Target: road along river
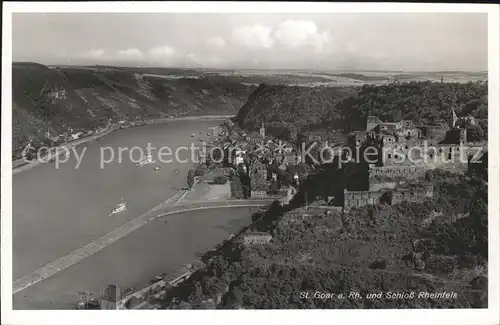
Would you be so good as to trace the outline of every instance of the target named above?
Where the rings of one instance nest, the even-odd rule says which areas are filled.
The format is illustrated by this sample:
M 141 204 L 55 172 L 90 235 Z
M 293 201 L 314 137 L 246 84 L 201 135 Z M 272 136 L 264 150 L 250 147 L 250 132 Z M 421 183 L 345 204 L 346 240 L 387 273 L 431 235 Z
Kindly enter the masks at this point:
M 112 147 L 117 153 L 118 147 L 125 148 L 139 147 L 146 149 L 149 142 L 153 147 L 167 146 L 173 150 L 181 146 L 189 146 L 197 139 L 190 136 L 194 133 L 208 132 L 208 128 L 220 124 L 222 120 L 196 121 L 191 120 L 154 124 L 141 127 L 119 130 L 96 141 L 84 144 L 75 149 L 80 156 L 85 149 L 79 168 L 75 169 L 78 160 L 72 152 L 67 163 L 61 164 L 57 170 L 54 163 L 42 164 L 26 171 L 13 175 L 13 280 L 26 276 L 38 268 L 67 254 L 91 242 L 163 202 L 185 186 L 187 172 L 193 165 L 188 162 L 184 163 L 174 160 L 165 164 L 160 163 L 161 168 L 155 172 L 153 164 L 140 167 L 128 159 L 128 152 L 124 150 L 121 164 L 117 158 L 100 169 L 101 147 Z M 109 216 L 110 212 L 122 199 L 127 202 L 127 211 Z M 153 159 L 157 159 L 158 151 L 152 151 Z M 187 159 L 189 153 L 185 152 L 181 157 Z

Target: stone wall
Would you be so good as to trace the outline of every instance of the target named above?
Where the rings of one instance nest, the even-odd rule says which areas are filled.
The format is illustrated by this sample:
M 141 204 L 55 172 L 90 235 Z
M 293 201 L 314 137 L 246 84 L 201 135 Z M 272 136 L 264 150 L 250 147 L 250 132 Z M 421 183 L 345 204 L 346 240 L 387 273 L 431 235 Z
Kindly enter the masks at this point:
M 404 201 L 409 202 L 413 202 L 418 203 L 423 201 L 427 198 L 433 197 L 433 188 L 429 186 L 425 188 L 407 189 L 400 189 L 393 191 L 392 196 L 392 205 L 400 203 Z
M 410 140 L 406 140 L 393 143 L 385 143 L 383 149 L 383 155 L 382 160 L 383 166 L 401 165 L 406 166 L 413 165 L 423 157 L 425 150 L 424 144 L 426 143 L 426 140 L 416 139 L 412 139 Z M 427 144 L 428 146 L 431 144 Z
M 259 190 L 255 190 L 257 191 L 252 190 L 251 193 L 251 197 L 253 197 L 262 198 L 267 197 L 267 192 L 265 191 Z
M 396 165 L 394 166 L 370 167 L 369 172 L 369 179 L 371 180 L 377 177 L 384 178 L 384 177 L 391 178 L 419 179 L 424 177 L 426 171 L 425 167 L 413 165 L 409 166 L 400 166 Z
M 374 205 L 379 203 L 380 199 L 385 192 L 381 191 L 347 191 L 347 189 L 344 193 L 344 210 L 349 210 L 353 208 L 364 206 L 370 204 Z
M 371 191 L 344 191 L 344 210 L 347 211 L 353 208 L 360 207 L 371 204 L 374 205 L 383 203 L 392 205 L 400 203 L 404 201 L 411 202 L 421 202 L 428 198 L 433 197 L 433 186 L 424 186 L 426 187 L 406 188 L 398 188 L 385 190 Z
M 333 211 L 338 210 L 338 207 L 327 207 L 322 206 L 318 207 L 301 208 L 290 211 L 283 214 L 281 221 L 286 224 L 298 223 L 316 218 L 317 216 L 324 215 L 326 211 Z
M 383 181 L 379 182 L 375 181 L 370 181 L 369 184 L 369 191 L 378 191 L 384 189 L 393 189 L 397 187 L 398 183 L 399 182 L 393 181 Z
M 299 210 L 295 210 L 288 212 L 285 213 L 281 219 L 280 222 L 286 224 L 300 223 L 304 221 L 307 217 L 306 217 L 304 212 L 300 208 Z
M 443 145 L 439 145 L 434 148 L 427 151 L 427 162 L 426 166 L 428 169 L 441 168 L 466 168 L 468 159 L 467 158 L 470 154 L 474 154 L 478 151 L 473 147 L 469 147 L 465 146 L 463 147 L 457 146 Z

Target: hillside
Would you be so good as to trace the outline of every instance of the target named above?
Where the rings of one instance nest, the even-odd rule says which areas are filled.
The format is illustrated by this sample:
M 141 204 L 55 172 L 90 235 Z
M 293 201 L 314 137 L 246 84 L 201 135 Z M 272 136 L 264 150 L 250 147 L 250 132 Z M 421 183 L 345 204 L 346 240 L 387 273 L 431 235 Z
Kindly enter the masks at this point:
M 246 128 L 251 129 L 259 128 L 262 121 L 269 123 L 277 123 L 285 125 L 292 125 L 298 129 L 302 129 L 321 124 L 331 111 L 337 110 L 338 104 L 345 98 L 356 93 L 355 88 L 331 87 L 308 87 L 277 85 L 261 84 L 249 97 L 247 102 L 239 111 L 236 117 L 236 121 Z
M 44 143 L 47 130 L 53 136 L 70 130 L 79 131 L 87 131 L 106 126 L 109 120 L 116 121 L 123 119 L 148 119 L 171 116 L 194 115 L 218 115 L 235 114 L 255 87 L 243 84 L 222 76 L 209 76 L 193 78 L 186 78 L 181 74 L 176 79 L 147 74 L 138 69 L 101 67 L 49 67 L 34 63 L 13 63 L 13 104 L 13 152 L 15 157 L 31 138 L 35 146 Z
M 486 131 L 487 114 L 488 110 L 487 99 L 488 86 L 486 82 L 446 83 L 426 81 L 422 82 L 392 83 L 378 86 L 372 85 L 366 85 L 359 87 L 320 87 L 278 86 L 263 84 L 249 97 L 248 101 L 240 110 L 236 118 L 237 122 L 247 129 L 256 129 L 262 121 L 271 124 L 280 124 L 285 128 L 311 129 L 316 127 L 329 128 L 360 128 L 364 125 L 367 115 L 374 115 L 385 121 L 412 120 L 418 124 L 432 125 L 440 120 L 448 120 L 451 108 L 454 108 L 459 117 L 470 115 L 479 120 L 482 127 Z
M 298 209 L 286 212 L 277 205 L 271 206 L 248 230 L 269 232 L 273 237 L 270 243 L 263 245 L 241 245 L 237 240 L 227 241 L 215 251 L 205 257 L 206 267 L 170 291 L 160 303 L 163 308 L 220 309 L 291 309 L 316 308 L 320 309 L 379 308 L 484 308 L 488 305 L 487 286 L 487 261 L 488 255 L 487 234 L 487 186 L 479 180 L 466 178 L 462 175 L 437 170 L 428 172 L 426 178 L 435 186 L 437 199 L 418 203 L 404 203 L 392 206 L 372 205 L 356 209 L 344 214 L 337 212 L 323 213 L 323 209 L 311 210 Z M 426 292 L 457 292 L 455 299 L 439 299 L 425 298 L 395 299 L 385 296 L 389 292 Z M 303 292 L 335 293 L 335 299 L 305 299 Z M 367 294 L 382 293 L 380 298 L 367 298 Z M 348 297 L 352 291 L 360 293 L 359 297 Z M 337 298 L 337 294 L 343 294 L 344 298 Z M 457 210 L 457 202 L 463 202 Z

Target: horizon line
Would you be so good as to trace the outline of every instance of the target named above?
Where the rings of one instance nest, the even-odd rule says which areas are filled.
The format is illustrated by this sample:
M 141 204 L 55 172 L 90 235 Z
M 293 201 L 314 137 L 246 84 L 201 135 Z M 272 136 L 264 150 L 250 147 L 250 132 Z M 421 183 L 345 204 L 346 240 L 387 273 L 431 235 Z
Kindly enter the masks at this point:
M 322 70 L 311 68 L 312 69 L 304 68 L 228 68 L 206 67 L 188 67 L 176 66 L 178 67 L 170 66 L 155 66 L 127 65 L 91 64 L 45 64 L 34 61 L 12 61 L 12 65 L 17 64 L 35 64 L 50 67 L 81 67 L 86 68 L 90 67 L 119 68 L 159 69 L 184 70 L 204 70 L 227 71 L 285 71 L 329 72 L 377 72 L 413 73 L 488 73 L 488 70 L 458 70 L 454 69 L 434 70 L 402 70 L 386 69 L 388 70 L 380 69 L 367 69 L 345 68 Z

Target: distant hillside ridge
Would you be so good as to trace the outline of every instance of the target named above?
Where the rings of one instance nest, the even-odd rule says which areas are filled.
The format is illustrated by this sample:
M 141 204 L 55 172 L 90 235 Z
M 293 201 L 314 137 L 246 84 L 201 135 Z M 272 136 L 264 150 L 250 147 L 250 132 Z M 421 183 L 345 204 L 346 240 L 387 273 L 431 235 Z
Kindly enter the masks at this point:
M 301 131 L 321 128 L 326 130 L 333 129 L 343 129 L 347 131 L 366 128 L 366 120 L 369 115 L 378 116 L 382 121 L 393 122 L 404 120 L 412 120 L 418 125 L 434 125 L 442 121 L 448 121 L 452 107 L 458 116 L 471 116 L 478 120 L 486 138 L 487 130 L 488 102 L 488 82 L 448 83 L 425 81 L 414 81 L 405 83 L 398 82 L 381 85 L 365 85 L 358 87 L 310 87 L 261 84 L 249 97 L 247 102 L 239 111 L 235 119 L 242 127 L 251 130 L 256 130 L 264 122 L 270 126 L 270 133 L 281 128 L 294 129 Z
M 181 75 L 177 78 L 166 78 L 162 76 L 146 75 L 137 68 L 87 67 L 48 67 L 34 62 L 13 63 L 12 79 L 13 155 L 18 154 L 30 140 L 36 146 L 47 142 L 47 134 L 53 137 L 66 132 L 86 132 L 107 126 L 108 121 L 115 122 L 122 120 L 141 120 L 174 116 L 205 115 L 228 115 L 235 114 L 256 87 L 233 81 L 230 77 L 208 76 L 197 78 L 187 78 Z

